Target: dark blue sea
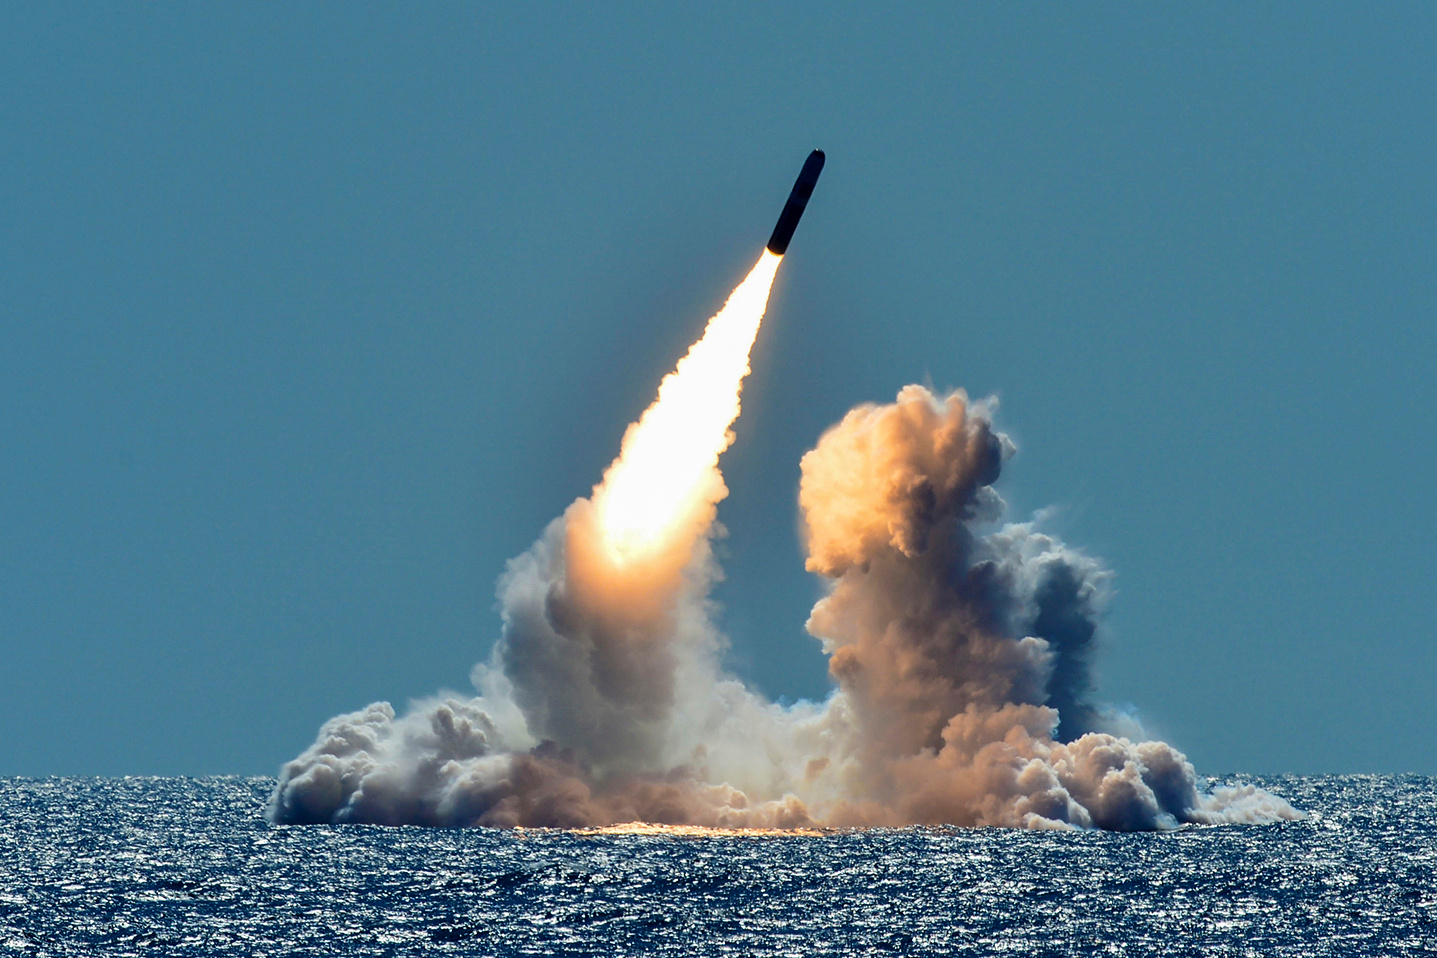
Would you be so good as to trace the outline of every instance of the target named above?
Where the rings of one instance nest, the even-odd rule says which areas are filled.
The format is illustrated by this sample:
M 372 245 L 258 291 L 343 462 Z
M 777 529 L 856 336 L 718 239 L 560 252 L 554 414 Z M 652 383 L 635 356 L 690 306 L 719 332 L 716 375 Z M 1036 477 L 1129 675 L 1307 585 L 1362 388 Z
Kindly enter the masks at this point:
M 782 837 L 622 835 L 340 826 L 274 827 L 262 817 L 273 779 L 0 779 L 0 956 L 558 955 L 1153 954 L 1352 956 L 1437 954 L 1437 778 L 1405 776 L 1278 778 L 1258 781 L 1310 815 L 1305 821 L 1266 825 L 1207 826 L 1149 835 L 915 828 Z

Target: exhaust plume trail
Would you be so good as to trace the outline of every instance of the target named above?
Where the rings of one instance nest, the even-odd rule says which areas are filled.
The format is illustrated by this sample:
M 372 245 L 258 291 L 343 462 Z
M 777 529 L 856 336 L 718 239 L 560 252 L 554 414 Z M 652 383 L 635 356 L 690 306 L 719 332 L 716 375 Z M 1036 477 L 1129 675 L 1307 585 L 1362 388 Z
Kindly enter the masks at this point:
M 480 699 L 424 702 L 400 718 L 386 702 L 329 721 L 312 747 L 284 768 L 269 814 L 275 822 L 364 821 L 382 823 L 600 826 L 635 819 L 714 826 L 792 827 L 810 822 L 801 802 L 787 794 L 756 803 L 730 782 L 742 782 L 739 716 L 776 713 L 719 669 L 724 640 L 711 622 L 707 591 L 718 574 L 708 545 L 717 503 L 728 493 L 716 463 L 730 443 L 749 356 L 781 257 L 767 250 L 660 388 L 655 401 L 625 434 L 620 453 L 590 497 L 575 501 L 527 553 L 511 561 L 498 587 L 505 628 L 488 661 L 474 669 Z M 715 777 L 697 764 L 733 766 L 734 774 Z M 736 737 L 724 744 L 706 733 L 727 726 Z
M 619 455 L 594 491 L 593 501 L 604 538 L 622 561 L 640 556 L 662 545 L 678 524 L 697 521 L 706 526 L 713 518 L 705 512 L 727 494 L 716 468 L 719 455 L 732 443 L 730 428 L 739 414 L 741 383 L 749 371 L 749 355 L 764 314 L 773 281 L 782 258 L 766 249 L 746 279 L 734 290 L 719 313 L 710 320 L 703 335 L 660 385 L 657 399 L 626 432 Z

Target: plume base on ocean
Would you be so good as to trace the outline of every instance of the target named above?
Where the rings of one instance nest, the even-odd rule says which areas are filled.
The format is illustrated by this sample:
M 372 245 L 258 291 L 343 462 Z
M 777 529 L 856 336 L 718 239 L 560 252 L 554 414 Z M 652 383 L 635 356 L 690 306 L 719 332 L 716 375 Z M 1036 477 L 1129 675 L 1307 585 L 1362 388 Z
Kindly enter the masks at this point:
M 1145 740 L 1137 723 L 1093 701 L 1090 665 L 1111 579 L 1101 563 L 1042 531 L 1039 521 L 1003 523 L 1004 504 L 994 486 L 1015 445 L 992 426 L 994 404 L 908 385 L 891 402 L 852 409 L 803 459 L 800 498 L 810 569 L 830 585 L 807 623 L 827 654 L 835 691 L 824 701 L 782 705 L 769 701 L 722 668 L 723 640 L 708 591 L 719 574 L 711 548 L 716 503 L 727 493 L 716 465 L 733 417 L 723 420 L 716 451 L 704 455 L 666 525 L 618 551 L 604 523 L 605 484 L 570 506 L 526 553 L 511 561 L 497 588 L 504 629 L 489 658 L 473 670 L 477 695 L 420 701 L 400 716 L 385 702 L 328 721 L 308 750 L 283 767 L 268 814 L 277 823 L 363 822 L 396 825 L 600 828 L 635 822 L 720 829 L 799 829 L 933 824 L 1043 828 L 1164 829 L 1189 823 L 1258 822 L 1301 817 L 1286 801 L 1253 786 L 1203 790 L 1191 762 L 1169 744 Z M 734 417 L 747 354 L 730 386 Z

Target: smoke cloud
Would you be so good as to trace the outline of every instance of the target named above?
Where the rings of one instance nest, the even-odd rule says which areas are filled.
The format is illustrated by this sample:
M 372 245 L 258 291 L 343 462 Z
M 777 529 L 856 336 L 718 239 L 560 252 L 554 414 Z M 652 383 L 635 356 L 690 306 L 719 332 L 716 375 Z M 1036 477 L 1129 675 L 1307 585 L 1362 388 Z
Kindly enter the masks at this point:
M 723 641 L 708 594 L 718 572 L 710 547 L 715 504 L 726 493 L 713 456 L 661 544 L 616 560 L 595 506 L 605 490 L 575 502 L 525 554 L 511 561 L 498 587 L 504 629 L 489 659 L 474 669 L 477 697 L 420 702 L 401 718 L 384 702 L 328 721 L 311 747 L 283 768 L 269 814 L 276 823 L 360 822 L 446 826 L 599 826 L 633 821 L 722 827 L 885 826 L 931 824 L 1138 829 L 1297 817 L 1283 800 L 1250 786 L 1203 792 L 1190 762 L 1167 743 L 1141 740 L 1135 725 L 1105 731 L 1105 710 L 1091 699 L 1090 661 L 1110 579 L 1102 564 L 1041 531 L 1036 522 L 1001 524 L 1005 505 L 993 487 L 1015 446 L 993 427 L 991 405 L 908 385 L 893 403 L 852 409 L 803 459 L 799 499 L 807 542 L 807 568 L 831 584 L 806 625 L 827 653 L 835 690 L 825 702 L 782 706 L 766 700 L 722 668 Z

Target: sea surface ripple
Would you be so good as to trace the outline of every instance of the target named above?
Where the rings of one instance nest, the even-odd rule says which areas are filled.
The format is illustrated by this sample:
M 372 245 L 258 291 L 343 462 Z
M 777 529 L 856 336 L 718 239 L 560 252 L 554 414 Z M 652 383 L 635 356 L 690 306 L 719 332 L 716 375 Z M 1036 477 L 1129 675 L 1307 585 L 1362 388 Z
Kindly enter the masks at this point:
M 275 781 L 261 778 L 0 779 L 0 956 L 559 955 L 1121 954 L 1290 955 L 1437 955 L 1437 779 L 1418 776 L 1276 777 L 1257 781 L 1310 814 L 1304 821 L 1258 826 L 1209 826 L 1146 834 L 916 828 L 789 836 L 597 835 L 555 831 L 435 830 L 362 826 L 271 827 L 261 816 Z

